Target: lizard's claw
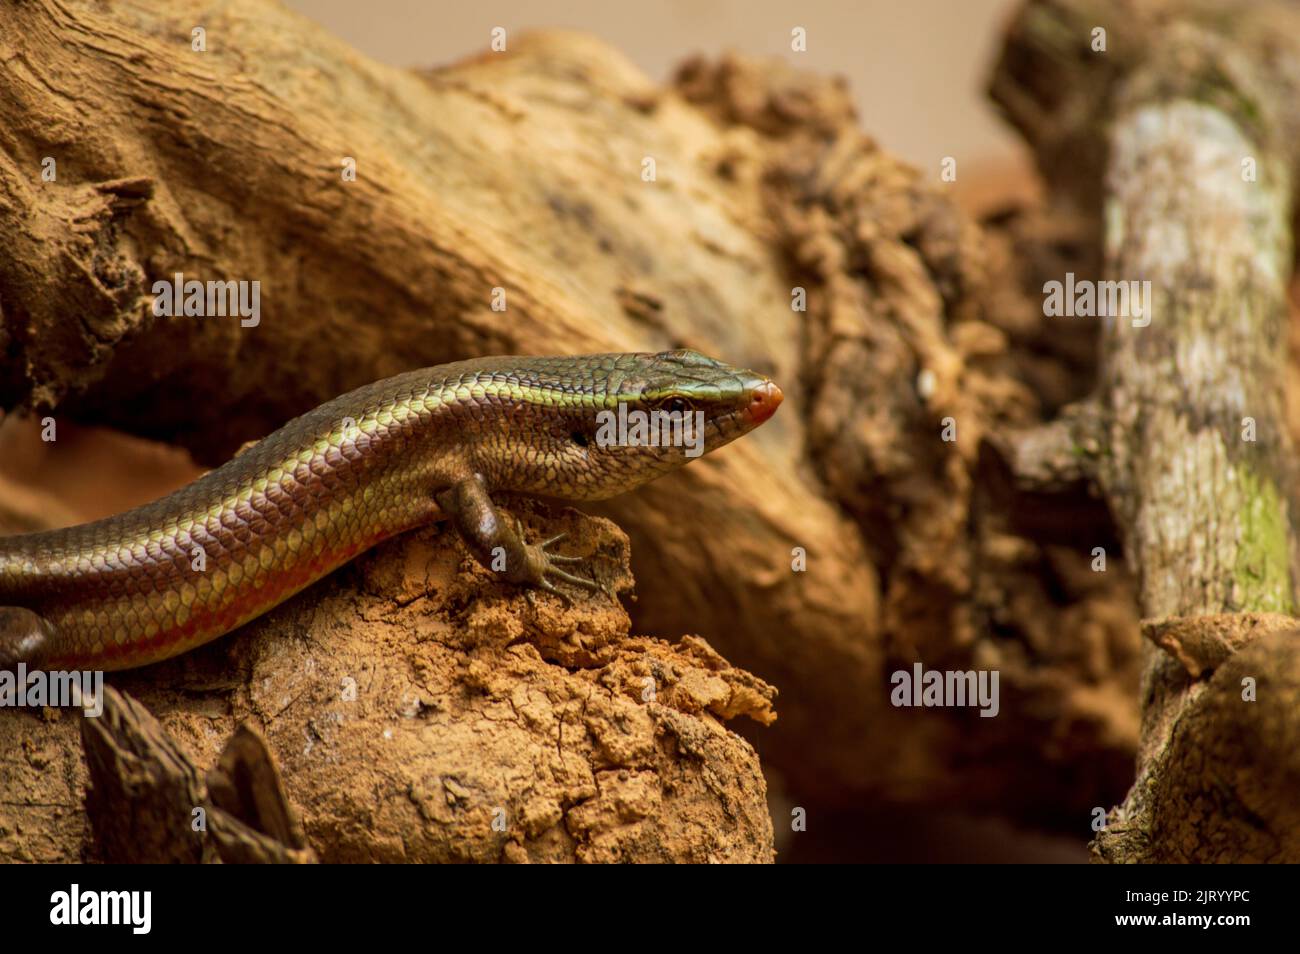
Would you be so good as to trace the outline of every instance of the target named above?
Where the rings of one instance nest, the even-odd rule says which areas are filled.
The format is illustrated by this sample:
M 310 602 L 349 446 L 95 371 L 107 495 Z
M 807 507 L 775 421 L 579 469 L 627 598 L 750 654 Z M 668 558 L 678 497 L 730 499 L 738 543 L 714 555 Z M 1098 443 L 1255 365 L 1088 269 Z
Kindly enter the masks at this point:
M 538 569 L 533 582 L 537 587 L 568 599 L 551 580 L 554 578 L 585 589 L 596 590 L 601 588 L 596 582 L 573 574 L 562 568 L 559 564 L 581 563 L 583 558 L 552 553 L 546 549 L 563 538 L 568 534 L 560 533 L 536 545 L 529 546 L 530 560 Z
M 544 541 L 539 545 L 542 551 L 545 553 L 551 564 L 560 563 L 580 563 L 584 561 L 581 557 L 558 554 L 547 551 L 546 548 L 566 537 L 567 533 L 563 532 Z

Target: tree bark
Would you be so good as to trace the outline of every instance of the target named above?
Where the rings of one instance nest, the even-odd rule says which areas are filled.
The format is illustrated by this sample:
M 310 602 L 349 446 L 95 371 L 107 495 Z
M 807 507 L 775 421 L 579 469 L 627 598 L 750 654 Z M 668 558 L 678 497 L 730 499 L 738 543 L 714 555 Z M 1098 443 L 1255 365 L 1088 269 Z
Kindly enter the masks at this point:
M 1033 144 L 1046 175 L 1084 207 L 1095 205 L 1109 281 L 1150 283 L 1149 314 L 1105 319 L 1092 469 L 1121 528 L 1126 556 L 1136 575 L 1148 644 L 1143 681 L 1143 728 L 1136 783 L 1093 843 L 1097 858 L 1109 861 L 1300 860 L 1294 805 L 1300 764 L 1294 752 L 1272 749 L 1300 732 L 1300 691 L 1289 624 L 1256 625 L 1260 614 L 1295 614 L 1297 570 L 1293 452 L 1284 405 L 1293 186 L 1299 25 L 1294 10 L 1278 4 L 1225 4 L 1122 4 L 1049 0 L 1027 3 L 1012 26 L 993 84 L 994 95 Z M 1111 25 L 1112 48 L 1088 54 L 1098 25 Z M 1067 174 L 1059 165 L 1066 144 L 1079 148 Z

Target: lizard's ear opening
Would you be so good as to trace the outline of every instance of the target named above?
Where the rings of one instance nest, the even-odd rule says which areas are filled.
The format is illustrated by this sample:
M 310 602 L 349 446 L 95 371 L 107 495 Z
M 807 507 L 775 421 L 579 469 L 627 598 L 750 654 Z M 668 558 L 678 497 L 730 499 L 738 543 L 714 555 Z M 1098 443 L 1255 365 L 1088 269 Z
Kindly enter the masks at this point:
M 578 431 L 574 431 L 571 435 L 571 440 L 580 447 L 586 448 L 589 444 L 589 438 L 584 432 Z

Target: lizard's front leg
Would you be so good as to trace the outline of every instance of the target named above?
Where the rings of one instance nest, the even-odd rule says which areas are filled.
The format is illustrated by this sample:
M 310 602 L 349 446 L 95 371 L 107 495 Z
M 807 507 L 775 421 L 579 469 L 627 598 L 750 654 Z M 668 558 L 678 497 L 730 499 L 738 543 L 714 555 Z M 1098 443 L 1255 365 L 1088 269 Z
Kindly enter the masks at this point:
M 475 474 L 456 483 L 436 495 L 439 506 L 447 515 L 478 562 L 486 568 L 501 573 L 508 581 L 525 586 L 534 586 L 564 596 L 550 579 L 556 578 L 581 587 L 599 589 L 595 582 L 571 574 L 556 564 L 580 562 L 580 558 L 550 553 L 545 549 L 565 536 L 560 534 L 539 544 L 529 544 L 524 541 L 520 527 L 508 524 L 494 505 L 481 475 Z

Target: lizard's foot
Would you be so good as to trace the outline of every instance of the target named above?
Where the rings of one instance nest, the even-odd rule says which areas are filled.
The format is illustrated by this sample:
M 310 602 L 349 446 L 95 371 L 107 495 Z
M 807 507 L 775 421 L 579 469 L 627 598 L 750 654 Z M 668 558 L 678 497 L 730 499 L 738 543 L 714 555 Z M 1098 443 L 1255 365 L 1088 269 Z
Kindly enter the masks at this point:
M 514 514 L 500 512 L 493 506 L 482 475 L 473 475 L 438 493 L 435 498 L 440 508 L 450 516 L 458 531 L 480 565 L 502 575 L 506 581 L 523 586 L 545 590 L 569 601 L 567 596 L 555 585 L 557 581 L 590 590 L 605 589 L 593 580 L 581 577 L 564 569 L 564 565 L 584 562 L 581 558 L 550 552 L 548 548 L 565 537 L 560 533 L 539 544 L 527 544 L 522 521 Z
M 530 584 L 568 600 L 567 596 L 552 582 L 553 578 L 590 590 L 598 590 L 602 588 L 596 582 L 573 574 L 562 568 L 561 564 L 573 564 L 582 562 L 582 558 L 549 552 L 547 548 L 563 539 L 568 534 L 560 533 L 536 545 L 526 545 L 529 565 L 533 572 Z

